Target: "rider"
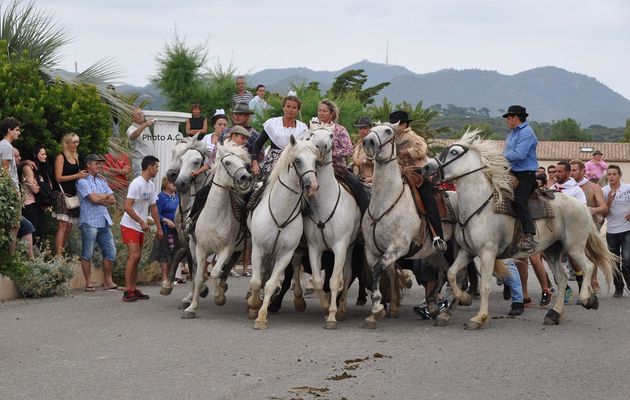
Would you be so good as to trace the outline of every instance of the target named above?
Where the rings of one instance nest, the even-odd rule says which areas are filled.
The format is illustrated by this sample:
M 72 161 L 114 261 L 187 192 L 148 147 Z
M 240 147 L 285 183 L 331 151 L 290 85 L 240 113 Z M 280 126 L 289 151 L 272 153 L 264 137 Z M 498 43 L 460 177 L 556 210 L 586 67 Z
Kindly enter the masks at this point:
M 518 182 L 514 190 L 514 205 L 515 211 L 522 224 L 524 235 L 521 240 L 520 247 L 524 253 L 534 253 L 537 243 L 534 239 L 536 229 L 528 205 L 528 198 L 537 186 L 535 173 L 538 167 L 536 152 L 537 140 L 535 133 L 526 120 L 528 114 L 525 107 L 518 105 L 511 105 L 503 116 L 506 120 L 507 126 L 512 130 L 507 137 L 504 152 L 504 156 L 510 164 L 511 173 Z
M 397 147 L 398 161 L 402 168 L 413 168 L 420 172 L 420 170 L 427 162 L 427 146 L 423 138 L 415 133 L 410 127 L 411 120 L 407 112 L 402 110 L 398 110 L 390 114 L 389 118 L 389 122 L 393 124 L 398 123 L 398 128 L 395 138 L 395 143 Z M 419 194 L 426 209 L 427 219 L 433 231 L 433 246 L 437 252 L 444 252 L 446 248 L 441 222 L 436 202 L 434 196 L 434 184 L 427 179 L 424 179 L 422 184 L 418 188 Z

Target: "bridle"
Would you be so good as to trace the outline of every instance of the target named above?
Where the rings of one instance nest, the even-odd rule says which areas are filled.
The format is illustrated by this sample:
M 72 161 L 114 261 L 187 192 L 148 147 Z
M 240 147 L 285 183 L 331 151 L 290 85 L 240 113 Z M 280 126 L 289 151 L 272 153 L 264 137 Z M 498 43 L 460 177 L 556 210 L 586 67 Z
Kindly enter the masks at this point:
M 392 132 L 391 138 L 382 143 L 380 136 L 376 130 L 371 130 L 371 132 L 374 132 L 377 139 L 379 143 L 377 152 L 371 157 L 366 158 L 371 161 L 376 161 L 385 164 L 397 159 L 397 151 L 394 139 L 395 139 L 395 132 Z M 383 148 L 389 144 L 391 144 L 391 151 L 390 158 L 385 160 L 377 159 L 377 157 L 380 153 Z M 390 129 L 392 128 L 387 128 Z
M 230 156 L 234 156 L 239 157 L 235 154 L 230 152 L 222 157 L 219 161 L 224 168 L 227 174 L 232 180 L 233 187 L 228 187 L 230 186 L 220 184 L 215 181 L 216 174 L 215 173 L 212 179 L 212 184 L 217 186 L 225 190 L 235 191 L 237 187 L 238 189 L 244 191 L 250 189 L 241 185 L 240 185 L 238 181 L 236 176 L 239 171 L 243 170 L 247 171 L 247 169 L 244 165 L 239 167 L 231 174 L 225 162 L 225 159 Z
M 470 148 L 459 144 L 454 144 L 447 147 L 439 153 L 437 157 L 434 159 L 438 166 L 438 170 L 440 182 L 452 182 L 460 178 L 477 172 L 487 168 L 487 166 L 483 165 L 475 169 L 459 175 L 452 177 L 447 180 L 444 179 L 444 168 L 460 158 L 470 150 Z M 448 155 L 448 153 L 455 145 L 460 147 L 464 150 L 456 156 L 444 163 L 444 161 Z

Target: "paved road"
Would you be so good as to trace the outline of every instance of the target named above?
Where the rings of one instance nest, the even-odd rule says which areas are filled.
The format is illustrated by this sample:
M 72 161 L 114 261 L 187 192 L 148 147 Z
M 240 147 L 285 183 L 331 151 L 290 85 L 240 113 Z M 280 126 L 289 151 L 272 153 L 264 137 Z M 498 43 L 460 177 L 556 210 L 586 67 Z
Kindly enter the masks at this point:
M 424 296 L 416 286 L 406 295 L 399 320 L 384 320 L 375 332 L 360 329 L 369 308 L 352 306 L 346 319 L 335 332 L 323 330 L 323 315 L 314 294 L 307 297 L 308 310 L 301 315 L 294 311 L 288 295 L 280 314 L 270 316 L 268 331 L 255 331 L 246 316 L 244 298 L 248 283 L 246 278 L 231 278 L 227 304 L 220 308 L 207 299 L 202 302 L 196 320 L 181 320 L 177 304 L 188 288 L 180 286 L 168 297 L 158 295 L 158 286 L 142 288 L 152 296 L 151 300 L 129 304 L 120 302 L 120 294 L 74 292 L 72 297 L 0 303 L 0 399 L 342 399 L 555 399 L 628 399 L 630 395 L 628 376 L 630 365 L 630 299 L 615 299 L 609 294 L 600 295 L 600 310 L 590 311 L 575 305 L 569 306 L 562 325 L 548 328 L 541 324 L 546 310 L 538 308 L 527 309 L 523 318 L 506 319 L 509 303 L 502 300 L 497 286 L 491 296 L 492 323 L 482 331 L 469 332 L 461 328 L 477 308 L 461 308 L 448 328 L 434 328 L 430 322 L 419 320 L 410 309 Z

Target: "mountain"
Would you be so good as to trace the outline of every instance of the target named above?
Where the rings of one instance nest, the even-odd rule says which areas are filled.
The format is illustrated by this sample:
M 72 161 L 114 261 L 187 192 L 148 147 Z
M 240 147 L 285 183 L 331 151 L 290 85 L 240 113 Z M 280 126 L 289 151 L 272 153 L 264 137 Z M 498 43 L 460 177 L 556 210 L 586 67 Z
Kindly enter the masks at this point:
M 367 86 L 387 81 L 392 84 L 382 90 L 377 99 L 386 97 L 396 105 L 404 100 L 414 104 L 422 100 L 425 106 L 440 104 L 444 106 L 451 104 L 461 107 L 489 108 L 492 116 L 499 116 L 510 104 L 520 104 L 527 107 L 531 119 L 541 122 L 572 118 L 579 122 L 585 127 L 596 124 L 612 127 L 624 126 L 626 119 L 630 117 L 630 101 L 594 78 L 551 66 L 536 68 L 513 75 L 506 75 L 493 71 L 471 69 L 463 70 L 447 69 L 425 74 L 417 74 L 401 66 L 374 63 L 365 60 L 336 71 L 315 71 L 304 68 L 268 69 L 255 73 L 248 78 L 248 83 L 253 86 L 263 82 L 272 92 L 287 93 L 291 83 L 318 81 L 322 90 L 328 90 L 336 76 L 349 69 L 364 69 L 368 77 Z

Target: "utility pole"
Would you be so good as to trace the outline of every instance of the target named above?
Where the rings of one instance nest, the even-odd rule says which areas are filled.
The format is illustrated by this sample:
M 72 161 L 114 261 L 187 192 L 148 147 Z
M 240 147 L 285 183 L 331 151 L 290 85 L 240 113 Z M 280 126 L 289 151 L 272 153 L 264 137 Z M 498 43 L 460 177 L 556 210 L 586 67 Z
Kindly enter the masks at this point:
M 386 51 L 385 64 L 388 65 L 388 41 L 387 39 L 386 46 Z

